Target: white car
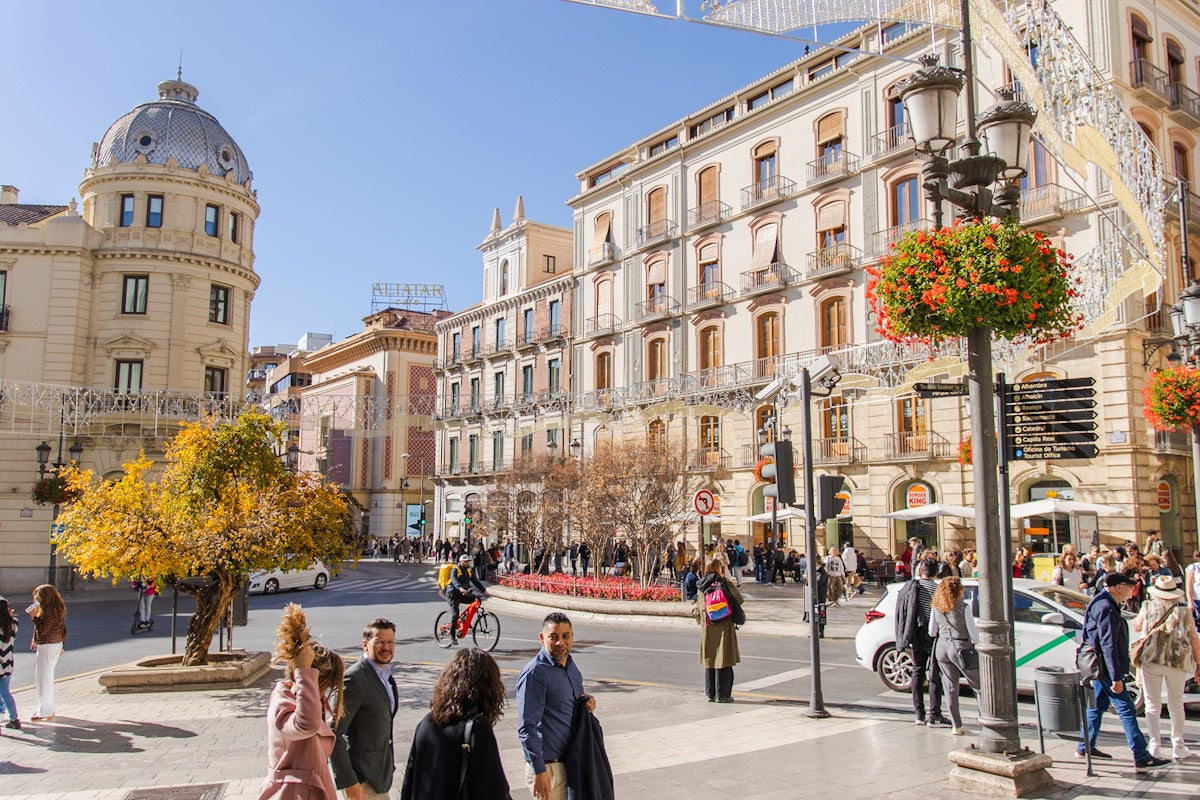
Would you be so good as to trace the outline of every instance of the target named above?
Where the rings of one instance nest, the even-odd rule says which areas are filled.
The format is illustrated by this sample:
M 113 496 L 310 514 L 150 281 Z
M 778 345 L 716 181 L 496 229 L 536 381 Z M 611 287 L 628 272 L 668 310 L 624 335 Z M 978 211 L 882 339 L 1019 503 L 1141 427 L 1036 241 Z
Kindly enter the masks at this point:
M 1037 667 L 1056 666 L 1074 670 L 1076 651 L 1082 631 L 1086 609 L 1090 597 L 1056 584 L 1026 579 L 1013 579 L 1013 591 L 1017 690 L 1032 692 L 1034 685 L 1034 671 Z M 911 652 L 897 649 L 895 643 L 896 604 L 902 583 L 889 584 L 884 595 L 872 610 L 866 612 L 866 621 L 855 636 L 856 659 L 860 665 L 877 673 L 885 685 L 896 691 L 909 691 L 913 668 Z M 977 580 L 963 579 L 966 597 L 977 619 L 979 614 Z M 1131 631 L 1131 641 L 1138 635 Z
M 330 575 L 328 570 L 322 562 L 316 560 L 310 567 L 287 571 L 277 568 L 271 571 L 253 573 L 249 579 L 249 593 L 258 593 L 273 594 L 283 589 L 292 589 L 309 588 L 322 589 L 327 585 Z

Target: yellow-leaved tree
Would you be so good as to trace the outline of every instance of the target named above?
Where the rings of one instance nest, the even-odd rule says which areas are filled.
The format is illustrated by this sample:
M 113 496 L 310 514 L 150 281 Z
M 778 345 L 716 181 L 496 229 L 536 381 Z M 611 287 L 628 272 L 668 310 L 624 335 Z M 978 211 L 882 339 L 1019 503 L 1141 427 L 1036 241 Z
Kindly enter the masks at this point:
M 58 517 L 63 529 L 56 542 L 82 573 L 118 579 L 156 575 L 161 583 L 193 596 L 198 609 L 188 624 L 183 665 L 206 665 L 210 645 L 224 611 L 251 571 L 306 567 L 319 558 L 336 571 L 346 553 L 348 510 L 336 487 L 314 474 L 289 472 L 276 454 L 286 428 L 259 411 L 246 411 L 233 422 L 206 421 L 187 424 L 167 447 L 166 464 L 157 481 L 150 476 L 153 464 L 143 456 L 124 465 L 124 476 L 114 481 L 99 481 L 91 472 L 70 468 L 63 473 L 78 499 Z

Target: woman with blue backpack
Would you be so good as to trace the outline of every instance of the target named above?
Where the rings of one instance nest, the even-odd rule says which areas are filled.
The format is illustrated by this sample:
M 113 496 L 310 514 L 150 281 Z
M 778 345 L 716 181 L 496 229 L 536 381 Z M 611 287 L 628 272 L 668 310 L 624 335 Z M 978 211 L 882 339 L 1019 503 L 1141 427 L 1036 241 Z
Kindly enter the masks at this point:
M 740 660 L 736 631 L 737 626 L 745 623 L 741 593 L 727 580 L 725 564 L 720 561 L 710 561 L 697 586 L 697 597 L 693 615 L 701 626 L 700 663 L 705 669 L 705 693 L 709 702 L 731 703 L 734 678 L 733 668 Z

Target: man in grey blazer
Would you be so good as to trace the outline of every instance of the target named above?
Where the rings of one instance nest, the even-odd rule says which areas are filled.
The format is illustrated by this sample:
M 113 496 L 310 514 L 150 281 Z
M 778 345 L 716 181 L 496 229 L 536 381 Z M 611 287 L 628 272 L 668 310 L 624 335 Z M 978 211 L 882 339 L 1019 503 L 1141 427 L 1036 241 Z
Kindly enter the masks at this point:
M 387 798 L 392 784 L 394 771 L 393 720 L 398 704 L 398 692 L 389 666 L 395 650 L 395 623 L 378 617 L 367 625 L 363 633 L 363 653 L 359 660 L 346 670 L 344 678 L 343 715 L 335 730 L 336 736 L 331 762 L 337 788 L 343 790 L 346 800 L 372 800 Z

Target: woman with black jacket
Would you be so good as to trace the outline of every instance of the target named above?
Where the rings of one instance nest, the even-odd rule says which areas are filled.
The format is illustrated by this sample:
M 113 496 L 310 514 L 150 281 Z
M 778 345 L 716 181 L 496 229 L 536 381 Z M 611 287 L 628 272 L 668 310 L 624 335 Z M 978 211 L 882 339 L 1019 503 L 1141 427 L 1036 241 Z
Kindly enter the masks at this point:
M 726 580 L 724 565 L 721 561 L 709 562 L 704 576 L 697 585 L 698 592 L 694 614 L 701 626 L 700 662 L 705 669 L 705 690 L 707 698 L 710 702 L 730 703 L 734 677 L 733 668 L 740 660 L 736 631 L 736 625 L 744 623 L 744 615 L 741 609 L 742 597 L 738 589 Z M 723 593 L 730 612 L 718 619 L 711 618 L 720 613 L 714 602 L 718 588 Z
M 473 648 L 457 652 L 441 673 L 433 691 L 431 710 L 417 726 L 409 754 L 400 796 L 402 800 L 458 800 L 465 795 L 474 800 L 512 800 L 492 727 L 504 710 L 505 692 L 497 664 L 487 652 Z M 469 745 L 469 753 L 464 755 L 464 742 Z

